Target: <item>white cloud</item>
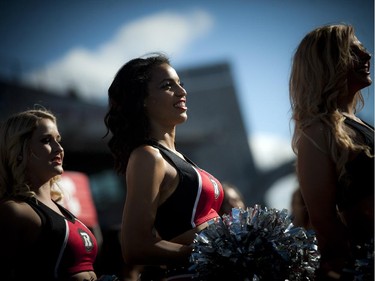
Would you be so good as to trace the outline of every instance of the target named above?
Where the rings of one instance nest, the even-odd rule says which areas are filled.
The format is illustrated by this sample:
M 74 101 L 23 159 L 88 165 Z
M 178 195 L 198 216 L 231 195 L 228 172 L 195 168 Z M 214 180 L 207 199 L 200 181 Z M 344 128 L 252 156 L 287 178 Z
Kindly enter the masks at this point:
M 267 170 L 278 167 L 280 165 L 295 158 L 295 156 L 292 150 L 290 141 L 281 137 L 270 134 L 256 134 L 253 136 L 249 137 L 249 143 L 256 165 L 263 170 Z M 295 174 L 290 174 L 276 181 L 269 189 L 265 195 L 265 200 L 268 207 L 280 209 L 286 209 L 290 210 L 291 198 L 293 192 L 298 184 Z
M 293 192 L 294 192 L 298 185 L 298 182 L 295 174 L 291 174 L 280 179 L 273 184 L 268 190 L 265 195 L 265 199 L 267 206 L 271 208 L 275 208 L 280 210 L 285 209 L 291 211 L 291 204 Z
M 290 160 L 294 158 L 295 156 L 291 148 L 291 144 L 289 140 L 282 138 L 278 136 L 267 134 L 261 134 L 257 134 L 249 138 L 249 143 L 253 156 L 258 167 L 265 170 L 274 168 L 285 162 Z
M 196 10 L 187 14 L 179 14 L 171 12 L 164 12 L 145 17 L 124 25 L 118 31 L 110 41 L 103 44 L 93 51 L 81 48 L 76 48 L 72 49 L 63 57 L 55 61 L 43 68 L 26 75 L 25 80 L 28 83 L 63 93 L 68 89 L 75 89 L 82 97 L 98 99 L 106 96 L 108 88 L 116 72 L 121 66 L 125 62 L 132 58 L 140 56 L 150 52 L 161 51 L 167 54 L 173 59 L 181 55 L 196 40 L 210 31 L 213 25 L 213 19 L 209 14 L 201 10 Z

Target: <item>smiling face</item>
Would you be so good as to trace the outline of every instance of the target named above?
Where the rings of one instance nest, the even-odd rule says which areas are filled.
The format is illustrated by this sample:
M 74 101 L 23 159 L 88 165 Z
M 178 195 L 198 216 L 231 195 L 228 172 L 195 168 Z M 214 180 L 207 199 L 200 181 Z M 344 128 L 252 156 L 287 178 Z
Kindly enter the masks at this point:
M 63 174 L 63 168 L 62 166 L 64 154 L 63 148 L 60 144 L 61 138 L 55 123 L 51 120 L 46 118 L 40 120 L 37 127 L 31 137 L 29 145 L 30 155 L 27 164 L 27 169 L 28 177 L 33 186 L 38 186 L 49 181 L 54 177 Z
M 148 95 L 145 100 L 145 108 L 151 124 L 151 126 L 157 125 L 164 127 L 174 126 L 181 123 L 185 122 L 187 118 L 186 96 L 187 94 L 180 81 L 179 77 L 174 69 L 169 64 L 160 64 L 162 65 L 155 66 L 151 73 L 152 78 L 148 85 Z
M 366 50 L 358 39 L 354 37 L 350 47 L 353 58 L 352 68 L 348 71 L 348 86 L 350 92 L 354 93 L 364 88 L 369 86 L 372 82 L 370 72 L 370 62 L 371 56 Z

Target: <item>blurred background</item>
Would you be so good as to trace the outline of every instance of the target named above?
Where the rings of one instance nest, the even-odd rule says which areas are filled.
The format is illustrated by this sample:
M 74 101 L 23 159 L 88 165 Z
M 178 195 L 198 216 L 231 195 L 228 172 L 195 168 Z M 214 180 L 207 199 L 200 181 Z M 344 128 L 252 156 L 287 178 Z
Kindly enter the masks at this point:
M 354 25 L 358 39 L 374 54 L 374 0 L 290 0 L 176 1 L 78 0 L 72 1 L 0 0 L 0 118 L 38 104 L 54 111 L 57 116 L 66 154 L 64 166 L 67 171 L 76 171 L 86 177 L 104 239 L 118 229 L 126 192 L 123 179 L 114 174 L 112 158 L 106 145 L 103 117 L 106 111 L 107 90 L 118 69 L 128 60 L 152 51 L 162 51 L 169 56 L 188 92 L 188 121 L 177 129 L 177 147 L 202 168 L 209 171 L 222 181 L 236 185 L 243 194 L 247 205 L 259 204 L 280 209 L 290 209 L 291 195 L 297 186 L 293 166 L 294 156 L 290 147 L 293 125 L 290 121 L 288 82 L 292 56 L 295 49 L 306 33 L 318 26 L 333 23 L 345 23 Z M 358 116 L 374 125 L 374 85 L 364 90 L 365 106 Z

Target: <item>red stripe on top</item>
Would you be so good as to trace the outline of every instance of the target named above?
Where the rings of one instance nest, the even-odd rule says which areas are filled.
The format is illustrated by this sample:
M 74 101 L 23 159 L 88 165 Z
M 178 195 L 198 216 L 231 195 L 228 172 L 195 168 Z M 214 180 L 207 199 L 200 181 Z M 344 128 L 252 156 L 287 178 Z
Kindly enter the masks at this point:
M 219 216 L 218 213 L 224 197 L 223 189 L 219 181 L 207 172 L 201 169 L 196 169 L 200 179 L 201 186 L 199 187 L 200 191 L 200 195 L 198 199 L 199 200 L 195 211 L 194 220 L 195 225 L 197 226 L 214 218 Z

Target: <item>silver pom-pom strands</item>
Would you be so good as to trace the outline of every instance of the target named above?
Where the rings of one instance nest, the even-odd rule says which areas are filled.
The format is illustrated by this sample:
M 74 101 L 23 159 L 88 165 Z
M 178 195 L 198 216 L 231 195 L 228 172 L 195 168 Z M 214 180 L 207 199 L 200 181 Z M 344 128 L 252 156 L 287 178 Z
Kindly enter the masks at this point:
M 198 233 L 192 245 L 193 249 L 190 259 L 192 265 L 190 269 L 196 272 L 195 280 L 231 280 L 235 281 L 278 280 L 315 280 L 315 271 L 318 267 L 320 257 L 314 232 L 293 226 L 291 219 L 288 214 L 287 210 L 281 210 L 262 208 L 259 204 L 245 209 L 233 208 L 231 214 L 223 215 L 221 219 L 212 220 L 207 228 Z

